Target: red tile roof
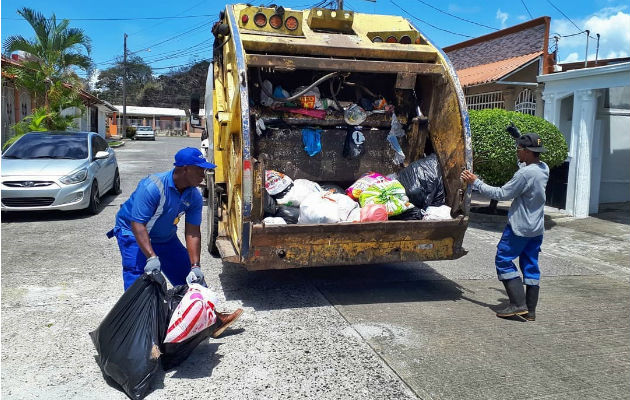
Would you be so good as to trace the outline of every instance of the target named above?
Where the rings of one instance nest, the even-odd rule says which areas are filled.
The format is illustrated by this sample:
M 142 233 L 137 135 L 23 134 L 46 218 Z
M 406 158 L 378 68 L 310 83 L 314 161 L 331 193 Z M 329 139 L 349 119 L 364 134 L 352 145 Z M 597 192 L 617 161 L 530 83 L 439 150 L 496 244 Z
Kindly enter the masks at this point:
M 534 53 L 514 57 L 492 63 L 479 65 L 457 71 L 461 86 L 463 87 L 486 83 L 495 81 L 499 79 L 513 71 L 543 54 L 542 50 Z

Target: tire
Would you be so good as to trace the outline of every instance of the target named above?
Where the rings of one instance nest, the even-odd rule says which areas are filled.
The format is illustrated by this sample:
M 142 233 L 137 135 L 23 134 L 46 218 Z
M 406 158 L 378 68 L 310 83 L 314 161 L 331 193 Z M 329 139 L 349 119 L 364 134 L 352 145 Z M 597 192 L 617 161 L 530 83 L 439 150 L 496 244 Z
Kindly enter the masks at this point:
M 91 187 L 90 194 L 90 202 L 87 208 L 88 213 L 95 215 L 99 213 L 100 209 L 101 203 L 98 191 L 98 184 L 96 180 L 94 180 Z
M 207 201 L 207 235 L 208 243 L 207 247 L 210 255 L 216 258 L 220 258 L 220 253 L 216 245 L 216 241 L 218 236 L 218 226 L 219 222 L 218 209 L 218 197 L 217 199 L 213 178 L 208 177 L 207 192 L 208 190 Z
M 116 195 L 118 195 L 122 193 L 121 186 L 120 177 L 118 169 L 116 169 L 113 184 L 111 190 L 110 188 L 110 193 Z

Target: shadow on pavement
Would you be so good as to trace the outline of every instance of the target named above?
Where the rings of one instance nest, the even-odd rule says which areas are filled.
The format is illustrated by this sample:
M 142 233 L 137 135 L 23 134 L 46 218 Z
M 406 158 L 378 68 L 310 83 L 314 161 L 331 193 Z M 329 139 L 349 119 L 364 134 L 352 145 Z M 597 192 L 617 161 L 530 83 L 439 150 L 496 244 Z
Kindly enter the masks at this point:
M 2 211 L 1 218 L 2 223 L 21 223 L 30 222 L 53 221 L 75 220 L 86 219 L 93 216 L 85 210 L 72 210 L 68 211 L 56 210 L 41 210 L 37 211 Z M 101 209 L 99 213 L 103 211 L 104 208 L 109 206 L 116 199 L 117 195 L 112 195 L 108 194 L 101 198 Z
M 219 277 L 227 300 L 239 300 L 246 307 L 253 307 L 256 311 L 291 308 L 320 307 L 330 305 L 369 304 L 455 300 L 460 299 L 465 289 L 456 283 L 446 278 L 424 263 L 362 265 L 356 266 L 323 267 L 304 269 L 254 271 L 248 272 L 241 265 L 224 263 L 222 272 Z

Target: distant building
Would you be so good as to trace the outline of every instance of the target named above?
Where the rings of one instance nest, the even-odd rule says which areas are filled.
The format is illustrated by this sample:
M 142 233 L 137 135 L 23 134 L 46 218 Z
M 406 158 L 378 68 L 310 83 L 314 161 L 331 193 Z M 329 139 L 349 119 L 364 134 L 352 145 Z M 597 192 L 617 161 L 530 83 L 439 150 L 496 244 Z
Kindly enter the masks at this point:
M 477 110 L 491 108 L 500 108 L 539 116 L 543 116 L 542 103 L 542 87 L 536 80 L 537 76 L 551 72 L 555 61 L 555 55 L 548 53 L 548 45 L 550 17 L 541 17 L 530 21 L 443 48 L 455 68 L 466 98 L 468 109 Z
M 181 135 L 188 136 L 188 124 L 185 110 L 174 108 L 144 107 L 136 106 L 126 106 L 127 126 L 152 126 L 157 134 L 166 136 Z M 112 124 L 117 128 L 111 128 L 121 134 L 123 105 L 116 105 L 117 113 L 112 119 Z

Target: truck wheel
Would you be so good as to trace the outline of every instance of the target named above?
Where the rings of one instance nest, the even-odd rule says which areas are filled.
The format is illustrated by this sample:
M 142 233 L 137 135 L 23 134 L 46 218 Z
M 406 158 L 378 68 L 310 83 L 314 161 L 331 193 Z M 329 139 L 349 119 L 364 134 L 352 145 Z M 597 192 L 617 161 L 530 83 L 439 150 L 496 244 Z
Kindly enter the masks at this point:
M 211 255 L 216 258 L 220 257 L 220 254 L 216 245 L 216 241 L 218 236 L 218 225 L 219 221 L 218 210 L 218 197 L 216 194 L 214 183 L 214 179 L 210 177 L 207 177 L 207 211 L 207 228 L 208 250 Z

